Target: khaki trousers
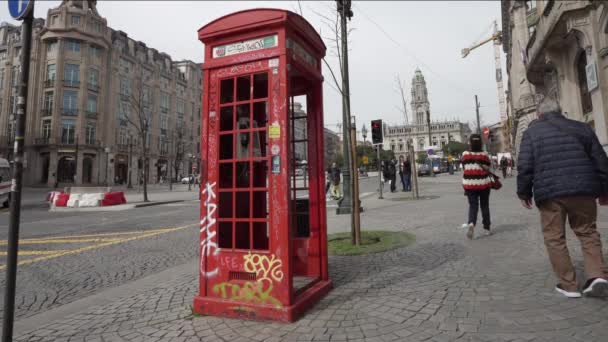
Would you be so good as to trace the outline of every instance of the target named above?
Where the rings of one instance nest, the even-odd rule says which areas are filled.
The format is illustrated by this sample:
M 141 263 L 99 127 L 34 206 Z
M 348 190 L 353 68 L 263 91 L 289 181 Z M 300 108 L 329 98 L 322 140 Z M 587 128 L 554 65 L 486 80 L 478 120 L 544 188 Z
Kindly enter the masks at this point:
M 576 273 L 570 257 L 566 242 L 565 225 L 567 218 L 573 231 L 581 242 L 584 258 L 585 276 L 589 278 L 604 277 L 604 265 L 601 240 L 596 226 L 597 216 L 597 207 L 596 200 L 591 197 L 567 197 L 544 202 L 539 206 L 545 244 L 553 269 L 563 288 L 569 291 L 577 291 Z

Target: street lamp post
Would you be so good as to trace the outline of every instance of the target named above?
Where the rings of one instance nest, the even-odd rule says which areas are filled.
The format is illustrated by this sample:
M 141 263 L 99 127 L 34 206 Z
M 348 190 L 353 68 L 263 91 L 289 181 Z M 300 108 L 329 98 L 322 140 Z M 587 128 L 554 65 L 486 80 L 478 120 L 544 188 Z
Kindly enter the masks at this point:
M 109 159 L 110 147 L 105 147 L 106 159 L 106 168 L 105 181 L 105 185 L 108 186 L 108 182 L 109 164 Z
M 367 129 L 364 123 L 361 130 L 361 131 L 363 138 L 363 142 L 364 144 L 363 143 L 364 147 L 366 145 Z
M 132 136 L 133 135 L 129 134 L 128 141 L 129 152 L 128 159 L 128 175 L 127 188 L 132 188 L 132 179 L 131 181 L 132 173 L 132 151 L 133 141 Z

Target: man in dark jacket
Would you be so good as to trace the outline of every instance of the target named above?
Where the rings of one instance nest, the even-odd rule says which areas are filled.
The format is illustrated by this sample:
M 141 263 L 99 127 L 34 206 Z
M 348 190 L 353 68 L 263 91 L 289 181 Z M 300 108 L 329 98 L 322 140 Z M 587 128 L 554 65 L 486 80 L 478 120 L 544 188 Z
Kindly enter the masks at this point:
M 390 191 L 395 193 L 396 189 L 396 185 L 397 165 L 397 161 L 394 159 L 389 162 L 388 170 L 390 181 Z
M 583 296 L 608 296 L 608 282 L 604 273 L 604 265 L 601 240 L 596 226 L 597 214 L 596 198 L 600 205 L 608 205 L 608 158 L 592 128 L 587 124 L 565 118 L 561 113 L 561 109 L 554 99 L 546 97 L 538 107 L 539 119 L 532 123 L 524 133 L 519 152 L 517 184 L 517 193 L 524 207 L 532 210 L 532 197 L 540 210 L 544 239 L 553 269 L 560 283 L 555 287 L 558 292 L 570 298 L 577 298 L 581 296 L 577 286 L 575 270 L 568 252 L 565 235 L 565 223 L 567 218 L 572 229 L 581 242 L 584 255 L 585 274 L 588 279 L 583 288 Z

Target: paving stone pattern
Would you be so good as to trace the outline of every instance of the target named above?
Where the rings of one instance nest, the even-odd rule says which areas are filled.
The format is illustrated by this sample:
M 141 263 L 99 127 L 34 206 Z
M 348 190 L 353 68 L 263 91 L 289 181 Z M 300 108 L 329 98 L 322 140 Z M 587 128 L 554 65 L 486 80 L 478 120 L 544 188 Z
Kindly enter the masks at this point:
M 441 197 L 425 201 L 368 201 L 363 220 L 365 227 L 413 231 L 418 241 L 410 247 L 379 254 L 355 257 L 330 257 L 330 273 L 336 287 L 303 318 L 292 324 L 248 321 L 192 315 L 190 305 L 197 290 L 197 274 L 176 274 L 152 289 L 131 297 L 123 298 L 72 315 L 19 337 L 16 341 L 171 341 L 438 341 L 608 341 L 608 301 L 601 299 L 567 299 L 554 292 L 555 280 L 550 268 L 540 233 L 538 212 L 522 210 L 513 195 L 513 179 L 506 180 L 504 191 L 493 193 L 494 235 L 469 241 L 464 238 L 464 231 L 458 228 L 463 222 L 464 202 L 457 178 L 438 177 L 438 180 L 424 180 L 427 192 Z M 578 269 L 582 270 L 580 246 L 569 231 L 570 249 Z M 600 224 L 604 245 L 608 234 L 606 215 L 602 213 Z M 345 228 L 344 218 L 329 217 L 335 231 Z M 386 196 L 404 196 L 399 193 Z

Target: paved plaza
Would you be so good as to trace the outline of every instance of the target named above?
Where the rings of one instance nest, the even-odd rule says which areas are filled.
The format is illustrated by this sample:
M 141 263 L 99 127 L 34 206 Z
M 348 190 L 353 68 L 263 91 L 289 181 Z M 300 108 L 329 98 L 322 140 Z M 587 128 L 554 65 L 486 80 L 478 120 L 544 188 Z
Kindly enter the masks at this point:
M 196 250 L 181 264 L 115 287 L 104 289 L 94 294 L 17 321 L 18 341 L 176 341 L 499 341 L 605 341 L 608 337 L 608 301 L 603 299 L 566 299 L 552 290 L 555 284 L 540 232 L 538 211 L 523 210 L 514 194 L 514 179 L 507 179 L 501 191 L 492 193 L 493 235 L 469 241 L 460 227 L 464 221 L 466 207 L 459 176 L 442 175 L 434 179 L 422 179 L 422 193 L 430 199 L 412 201 L 407 193 L 386 194 L 383 201 L 374 196 L 363 199 L 362 229 L 407 231 L 416 235 L 417 242 L 407 248 L 366 256 L 329 258 L 330 275 L 336 285 L 332 291 L 300 320 L 292 324 L 247 321 L 192 315 L 191 304 L 198 287 Z M 336 216 L 332 207 L 328 212 L 329 232 L 348 231 L 348 216 Z M 572 233 L 568 231 L 569 246 L 578 270 L 583 270 L 580 246 Z M 599 226 L 604 245 L 608 244 L 608 216 L 602 208 Z M 195 228 L 179 232 L 190 235 L 196 247 L 197 232 Z M 163 238 L 154 237 L 160 249 Z M 126 244 L 120 251 L 129 250 Z

